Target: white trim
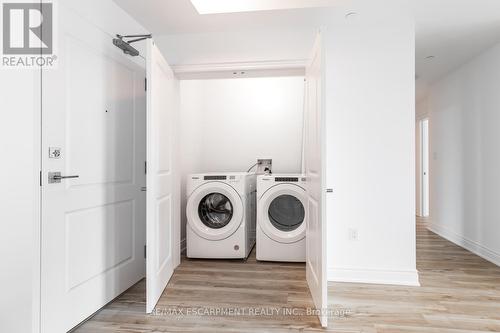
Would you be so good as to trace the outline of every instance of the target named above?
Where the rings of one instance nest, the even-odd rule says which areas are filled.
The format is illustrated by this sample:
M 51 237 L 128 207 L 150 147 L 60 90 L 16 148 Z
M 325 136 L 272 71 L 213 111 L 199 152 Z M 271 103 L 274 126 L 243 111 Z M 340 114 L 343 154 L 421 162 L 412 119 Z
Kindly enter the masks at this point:
M 32 291 L 32 332 L 37 333 L 41 331 L 41 255 L 41 225 L 42 221 L 41 212 L 41 188 L 39 179 L 42 168 L 41 162 L 42 148 L 41 136 L 42 132 L 42 99 L 41 70 L 36 72 L 36 76 L 34 88 L 35 93 L 34 110 L 34 126 L 33 130 L 34 136 L 34 162 L 35 168 L 33 178 L 36 180 L 34 184 L 34 197 L 33 236 L 33 260 Z
M 465 237 L 447 228 L 438 225 L 434 223 L 428 222 L 427 225 L 427 229 L 434 233 L 463 248 L 469 251 L 498 266 L 500 266 L 500 253 L 499 253 Z
M 306 60 L 300 59 L 298 60 L 280 60 L 268 61 L 246 62 L 228 62 L 224 63 L 192 64 L 178 65 L 172 66 L 173 71 L 179 79 L 187 80 L 194 79 L 238 78 L 251 77 L 276 76 L 304 76 L 305 72 Z
M 419 180 L 418 185 L 419 205 L 418 209 L 417 216 L 425 218 L 429 216 L 430 202 L 430 180 L 429 176 L 430 170 L 430 121 L 429 117 L 423 117 L 418 120 L 418 129 L 419 133 L 418 138 L 419 140 L 418 144 L 419 162 L 418 168 Z M 424 146 L 425 141 L 424 132 L 424 128 L 423 126 L 425 121 L 427 121 L 427 176 L 428 180 L 427 185 L 427 199 L 424 192 Z M 424 202 L 427 202 L 427 212 L 425 212 L 424 207 Z
M 280 69 L 305 68 L 307 62 L 304 58 L 299 60 L 286 60 L 268 61 L 246 62 L 234 62 L 218 63 L 196 64 L 175 65 L 171 67 L 177 75 L 177 73 L 210 72 L 244 70 L 253 70 L 276 69 Z
M 418 185 L 418 191 L 419 199 L 418 212 L 417 216 L 422 217 L 426 217 L 424 213 L 424 192 L 423 165 L 424 149 L 423 145 L 424 141 L 423 134 L 423 121 L 429 118 L 422 118 L 418 120 L 418 129 L 419 133 L 418 138 L 419 139 L 418 146 L 418 155 L 419 153 L 418 162 L 418 176 L 419 180 Z
M 430 114 L 428 110 L 429 109 L 425 109 L 427 110 L 421 113 L 417 113 L 416 111 L 415 116 L 415 120 L 418 121 L 428 118 L 430 118 Z
M 401 271 L 389 270 L 363 269 L 353 268 L 328 268 L 328 282 L 344 282 L 355 283 L 378 284 L 414 286 L 420 286 L 418 271 L 416 270 Z
M 415 160 L 415 195 L 415 215 L 418 217 L 422 217 L 421 188 L 421 159 L 422 155 L 421 138 L 421 120 L 416 118 L 415 123 Z

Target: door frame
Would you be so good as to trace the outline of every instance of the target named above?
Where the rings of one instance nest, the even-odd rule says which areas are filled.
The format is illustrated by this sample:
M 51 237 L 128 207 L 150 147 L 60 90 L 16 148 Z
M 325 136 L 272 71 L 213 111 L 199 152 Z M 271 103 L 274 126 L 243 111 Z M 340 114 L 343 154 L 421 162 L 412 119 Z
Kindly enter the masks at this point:
M 43 113 L 42 102 L 42 69 L 40 68 L 35 74 L 38 78 L 34 87 L 36 102 L 34 113 L 34 126 L 33 130 L 34 138 L 33 145 L 38 149 L 34 149 L 34 154 L 33 158 L 35 167 L 33 171 L 33 179 L 38 180 L 34 182 L 33 191 L 35 199 L 33 203 L 34 207 L 33 232 L 33 258 L 32 265 L 33 269 L 32 282 L 32 323 L 32 331 L 38 333 L 41 331 L 41 248 L 42 244 L 41 239 L 42 213 L 41 209 L 42 205 L 42 156 L 43 152 L 42 141 L 42 117 Z
M 309 59 L 301 59 L 294 61 L 279 60 L 277 61 L 262 61 L 257 63 L 237 62 L 215 64 L 203 65 L 194 65 L 172 66 L 172 70 L 180 82 L 187 80 L 233 79 L 242 78 L 294 76 L 304 78 L 304 109 L 306 105 L 306 86 L 305 82 L 306 72 L 306 68 L 309 64 Z M 322 189 L 321 193 L 323 204 L 321 211 L 322 218 L 325 222 L 325 232 L 322 234 L 323 244 L 326 244 L 327 233 L 326 216 L 326 180 L 323 176 L 321 187 Z M 325 102 L 326 98 L 326 84 L 325 71 L 322 71 L 322 78 L 322 115 L 326 116 Z M 323 143 L 321 153 L 324 157 L 326 153 L 326 122 L 322 123 L 323 130 L 321 139 Z M 327 321 L 328 315 L 325 315 L 323 310 L 320 310 L 319 319 L 325 329 Z M 326 250 L 322 264 L 325 275 L 327 271 L 328 253 Z M 323 158 L 321 165 L 322 174 L 325 175 L 326 163 L 326 159 Z M 324 29 L 320 29 L 315 37 L 315 41 L 314 45 L 316 45 L 318 36 L 324 33 Z M 304 151 L 302 151 L 302 157 L 301 166 L 304 172 Z M 243 71 L 247 75 L 243 77 L 233 73 Z M 321 50 L 321 55 L 323 64 L 325 51 Z M 327 300 L 328 298 L 328 279 L 326 284 Z M 305 135 L 305 126 L 302 131 Z M 326 318 L 325 322 L 320 319 Z M 181 239 L 181 243 L 186 240 Z
M 416 197 L 418 200 L 416 207 L 418 208 L 416 216 L 427 218 L 430 214 L 430 178 L 429 180 L 430 168 L 430 119 L 427 114 L 422 116 L 418 117 L 416 122 L 417 134 L 416 142 L 417 146 L 416 153 L 417 151 L 416 162 L 417 171 L 416 173 L 417 179 L 416 183 L 417 189 Z M 426 138 L 427 140 L 427 186 L 427 195 L 424 191 L 424 145 Z M 424 122 L 427 122 L 427 137 L 424 139 Z M 427 207 L 425 207 L 425 202 L 427 203 Z

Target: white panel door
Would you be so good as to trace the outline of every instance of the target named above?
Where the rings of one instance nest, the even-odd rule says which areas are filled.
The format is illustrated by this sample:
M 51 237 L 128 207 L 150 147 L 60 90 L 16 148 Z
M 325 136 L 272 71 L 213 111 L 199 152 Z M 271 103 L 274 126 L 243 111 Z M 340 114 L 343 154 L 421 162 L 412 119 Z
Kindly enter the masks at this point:
M 180 261 L 180 234 L 179 230 L 180 210 L 180 182 L 176 174 L 176 134 L 178 111 L 178 82 L 169 66 L 152 40 L 147 40 L 147 47 L 147 158 L 148 162 L 147 185 L 147 312 L 151 313 L 156 305 L 176 267 Z
M 146 134 L 146 106 L 144 82 L 144 59 L 132 59 L 112 45 L 112 38 L 61 4 L 59 19 L 58 40 L 59 48 L 57 69 L 44 69 L 42 73 L 42 206 L 41 247 L 41 333 L 56 333 L 68 331 L 145 276 L 145 263 L 144 252 L 146 225 L 146 193 L 140 189 L 145 186 Z M 49 174 L 53 172 L 60 172 L 62 176 L 80 176 L 49 183 Z
M 309 63 L 306 69 L 306 90 L 304 164 L 307 183 L 306 184 L 308 201 L 307 206 L 306 247 L 306 276 L 310 291 L 323 328 L 327 326 L 327 298 L 326 241 L 325 196 L 324 169 L 325 125 L 323 94 L 323 53 L 321 47 L 321 36 L 318 35 Z

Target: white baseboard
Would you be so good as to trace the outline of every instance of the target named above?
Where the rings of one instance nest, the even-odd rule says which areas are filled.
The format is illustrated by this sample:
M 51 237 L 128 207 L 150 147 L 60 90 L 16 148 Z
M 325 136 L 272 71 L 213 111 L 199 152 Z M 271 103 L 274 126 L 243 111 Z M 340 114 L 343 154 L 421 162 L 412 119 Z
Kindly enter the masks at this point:
M 427 229 L 455 244 L 466 249 L 471 252 L 493 263 L 498 266 L 500 266 L 500 254 L 476 242 L 466 238 L 464 236 L 460 235 L 455 232 L 434 223 L 428 222 L 427 225 Z
M 330 268 L 328 271 L 328 281 L 333 282 L 365 283 L 370 284 L 384 284 L 393 285 L 416 286 L 420 286 L 418 272 L 417 270 L 403 271 L 378 270 L 368 269 L 335 268 Z

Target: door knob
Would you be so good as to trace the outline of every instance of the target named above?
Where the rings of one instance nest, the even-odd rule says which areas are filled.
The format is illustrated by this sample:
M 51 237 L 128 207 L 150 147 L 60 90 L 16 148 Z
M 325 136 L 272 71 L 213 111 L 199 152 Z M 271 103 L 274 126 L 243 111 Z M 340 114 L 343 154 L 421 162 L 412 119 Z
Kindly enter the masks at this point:
M 61 180 L 64 179 L 70 179 L 79 178 L 79 175 L 63 176 L 62 177 L 61 172 L 49 172 L 48 175 L 48 180 L 49 184 L 57 183 L 61 183 Z

